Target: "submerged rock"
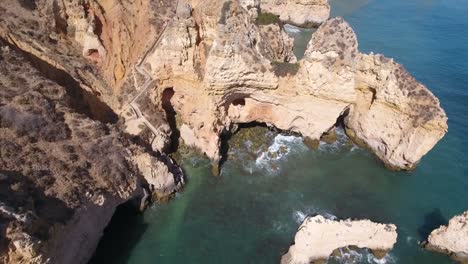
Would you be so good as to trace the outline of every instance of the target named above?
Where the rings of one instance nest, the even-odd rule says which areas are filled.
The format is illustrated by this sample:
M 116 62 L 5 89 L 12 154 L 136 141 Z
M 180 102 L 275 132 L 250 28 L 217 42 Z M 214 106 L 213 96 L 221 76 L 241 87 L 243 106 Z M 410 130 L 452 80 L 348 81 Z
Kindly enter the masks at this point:
M 397 240 L 396 226 L 392 224 L 381 224 L 372 222 L 368 220 L 331 220 L 320 215 L 306 218 L 299 228 L 295 236 L 294 245 L 291 246 L 286 254 L 281 257 L 281 264 L 297 264 L 320 263 L 325 262 L 335 250 L 349 246 L 354 246 L 360 248 L 369 248 L 374 255 L 378 258 L 383 258 L 393 247 Z
M 442 226 L 432 231 L 428 238 L 427 244 L 425 246 L 427 249 L 442 253 L 447 254 L 457 261 L 464 264 L 468 263 L 468 211 L 465 212 L 452 218 L 449 222 L 447 226 Z

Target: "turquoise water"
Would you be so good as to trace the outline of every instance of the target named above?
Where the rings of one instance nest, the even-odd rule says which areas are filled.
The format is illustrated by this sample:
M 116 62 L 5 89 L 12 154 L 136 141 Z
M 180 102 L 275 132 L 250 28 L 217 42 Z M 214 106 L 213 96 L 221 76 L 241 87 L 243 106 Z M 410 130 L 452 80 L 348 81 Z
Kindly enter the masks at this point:
M 282 146 L 279 158 L 262 150 L 252 150 L 247 140 L 242 146 L 230 150 L 230 155 L 222 170 L 221 177 L 211 177 L 208 161 L 198 158 L 186 158 L 183 165 L 188 177 L 188 184 L 185 191 L 168 204 L 154 206 L 141 216 L 121 209 L 108 229 L 92 263 L 278 263 L 280 257 L 289 246 L 300 223 L 306 214 L 320 213 L 345 218 L 368 218 L 375 221 L 395 223 L 398 227 L 398 241 L 394 249 L 386 259 L 386 263 L 452 263 L 448 257 L 422 250 L 417 242 L 425 239 L 429 231 L 468 208 L 467 136 L 468 122 L 464 119 L 468 114 L 468 7 L 466 0 L 411 0 L 373 1 L 331 0 L 333 15 L 341 15 L 350 23 L 358 35 L 360 51 L 382 53 L 399 61 L 420 81 L 428 86 L 439 98 L 449 117 L 449 133 L 423 160 L 414 172 L 389 172 L 367 151 L 349 145 L 343 137 L 336 144 L 320 146 L 319 150 L 313 151 L 306 148 L 299 138 L 271 134 L 267 145 L 272 151 Z M 364 252 L 357 263 L 375 263 Z M 332 260 L 333 263 L 349 263 L 344 260 Z

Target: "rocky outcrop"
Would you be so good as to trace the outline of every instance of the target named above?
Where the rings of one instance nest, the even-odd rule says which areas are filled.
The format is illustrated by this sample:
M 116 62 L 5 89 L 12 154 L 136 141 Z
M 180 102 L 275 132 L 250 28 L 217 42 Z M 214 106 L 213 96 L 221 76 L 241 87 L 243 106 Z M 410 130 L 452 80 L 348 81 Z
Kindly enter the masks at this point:
M 179 191 L 183 188 L 184 182 L 182 171 L 178 170 L 172 171 L 171 172 L 167 165 L 157 158 L 147 153 L 143 153 L 133 158 L 134 163 L 138 166 L 139 170 L 148 183 L 149 188 L 152 192 L 155 199 L 159 201 L 163 201 L 168 199 L 172 195 Z M 171 162 L 170 158 L 167 158 L 167 161 Z
M 179 189 L 183 182 L 176 175 L 181 176 L 175 165 L 163 156 L 152 156 L 143 148 L 133 143 L 131 138 L 121 132 L 117 124 L 104 124 L 87 116 L 85 102 L 75 101 L 73 90 L 80 88 L 71 86 L 66 88 L 43 76 L 38 63 L 35 67 L 19 53 L 0 43 L 1 48 L 0 61 L 0 89 L 2 93 L 0 102 L 0 263 L 86 263 L 93 253 L 106 226 L 109 222 L 117 206 L 130 200 L 143 196 L 143 189 L 148 188 L 150 183 L 157 186 L 155 194 L 161 197 Z M 140 157 L 147 157 L 147 162 L 143 164 L 150 167 L 154 175 L 148 175 L 146 168 L 139 163 Z
M 355 33 L 346 22 L 339 18 L 328 20 L 329 6 L 325 1 L 202 0 L 156 1 L 79 0 L 55 1 L 38 0 L 34 1 L 1 1 L 0 6 L 0 38 L 26 56 L 31 65 L 20 56 L 5 53 L 0 56 L 2 69 L 0 107 L 1 153 L 0 190 L 2 196 L 0 230 L 7 242 L 0 241 L 1 261 L 9 263 L 85 263 L 117 205 L 143 194 L 143 186 L 153 187 L 158 199 L 170 195 L 183 185 L 180 169 L 162 153 L 179 131 L 186 145 L 194 146 L 211 159 L 216 173 L 219 168 L 221 135 L 241 123 L 258 122 L 300 134 L 312 145 L 332 134 L 339 120 L 343 120 L 348 135 L 372 151 L 392 169 L 411 169 L 447 132 L 447 117 L 432 93 L 408 74 L 402 66 L 381 55 L 359 53 Z M 311 39 L 303 60 L 297 61 L 292 52 L 292 42 L 277 19 L 269 23 L 261 23 L 255 18 L 263 11 L 279 15 L 281 20 L 302 26 L 322 23 Z M 119 131 L 124 127 L 133 137 Z M 120 127 L 119 119 L 126 123 Z
M 319 214 L 318 216 L 306 218 L 296 233 L 295 238 L 294 245 L 291 246 L 286 254 L 281 257 L 281 264 L 298 264 L 315 263 L 321 261 L 326 261 L 333 252 L 333 251 L 346 246 L 355 246 L 361 248 L 369 248 L 377 258 L 383 258 L 393 247 L 397 240 L 396 226 L 392 224 L 381 224 L 372 222 L 368 220 L 343 220 L 339 221 L 327 219 Z
M 327 0 L 260 0 L 260 8 L 261 12 L 266 12 L 278 15 L 283 22 L 304 27 L 313 27 L 319 25 L 327 20 L 330 14 L 330 6 Z
M 0 6 L 5 15 L 0 18 L 0 37 L 27 54 L 47 77 L 55 80 L 65 87 L 75 86 L 81 91 L 73 95 L 77 101 L 90 102 L 81 110 L 89 112 L 102 122 L 116 122 L 118 115 L 127 121 L 128 132 L 140 137 L 155 150 L 162 151 L 170 144 L 170 129 L 163 117 L 165 112 L 153 105 L 146 94 L 135 103 L 151 124 L 152 130 L 143 124 L 141 116 L 136 116 L 129 104 L 141 91 L 137 89 L 144 84 L 141 78 L 134 68 L 135 64 L 150 47 L 153 39 L 160 34 L 166 21 L 173 17 L 176 9 L 175 2 L 167 0 L 154 2 L 142 1 L 127 2 L 115 1 L 78 1 L 54 2 L 37 0 L 26 9 L 22 5 L 23 1 L 4 1 Z M 97 97 L 106 104 L 99 104 L 93 99 Z M 115 113 L 108 117 L 109 112 Z
M 392 169 L 412 169 L 447 131 L 447 118 L 438 101 L 429 90 L 410 76 L 402 66 L 381 55 L 366 55 L 359 52 L 355 34 L 349 25 L 340 18 L 332 19 L 321 25 L 313 35 L 303 59 L 296 63 L 264 50 L 276 50 L 289 47 L 285 45 L 273 45 L 265 48 L 264 30 L 253 23 L 249 13 L 238 1 L 219 2 L 206 0 L 193 5 L 192 16 L 178 19 L 169 23 L 160 43 L 147 58 L 147 66 L 152 75 L 160 80 L 158 88 L 153 90 L 151 97 L 156 105 L 161 100 L 165 89 L 170 88 L 174 92 L 169 101 L 178 114 L 183 127 L 182 139 L 201 150 L 216 163 L 220 157 L 219 150 L 221 133 L 237 123 L 261 122 L 280 129 L 299 133 L 309 142 L 318 141 L 336 126 L 337 120 L 343 117 L 349 136 L 366 146 Z
M 468 263 L 468 211 L 465 211 L 463 214 L 453 217 L 449 222 L 447 226 L 442 226 L 432 231 L 428 238 L 427 244 L 424 246 L 428 249 L 450 255 L 454 259 L 461 263 L 465 264 Z
M 18 26 L 9 22 L 0 32 L 8 41 L 69 74 L 91 93 L 97 94 L 117 113 L 125 117 L 128 132 L 141 136 L 159 152 L 168 147 L 170 130 L 181 129 L 181 137 L 189 145 L 197 147 L 217 164 L 220 159 L 220 135 L 238 123 L 261 122 L 279 129 L 299 133 L 312 145 L 332 131 L 343 118 L 347 133 L 355 142 L 367 147 L 391 169 L 412 169 L 427 152 L 443 137 L 447 130 L 447 118 L 437 99 L 428 89 L 411 77 L 401 65 L 381 55 L 359 53 L 355 34 L 349 25 L 340 18 L 331 19 L 322 24 L 313 35 L 303 59 L 297 62 L 292 52 L 292 42 L 280 24 L 257 25 L 250 9 L 278 3 L 273 1 L 249 1 L 181 0 L 176 3 L 158 2 L 160 12 L 153 16 L 146 14 L 111 23 L 125 25 L 130 31 L 124 34 L 124 30 L 115 37 L 106 37 L 98 28 L 109 35 L 116 34 L 109 23 L 119 16 L 113 14 L 128 5 L 125 10 L 153 10 L 153 5 L 141 2 L 106 4 L 94 0 L 88 5 L 71 2 L 79 10 L 84 8 L 87 22 L 94 30 L 106 52 L 106 58 L 96 65 L 104 71 L 105 80 L 112 83 L 120 79 L 122 84 L 111 89 L 94 69 L 78 59 L 71 60 L 70 51 L 66 52 L 60 37 L 57 45 L 51 45 L 48 40 L 34 39 L 19 30 L 11 30 Z M 139 19 L 153 19 L 147 28 L 149 41 L 137 44 L 124 40 L 134 35 Z M 132 48 L 131 56 L 114 60 L 112 53 L 127 54 L 113 49 L 115 43 L 124 50 Z M 69 15 L 66 20 L 55 18 L 55 25 L 73 25 L 79 19 Z M 320 1 L 287 1 L 288 5 L 326 5 Z M 111 72 L 114 77 L 117 68 L 125 68 L 122 78 L 109 78 Z M 138 115 L 130 108 L 131 102 L 139 106 Z M 143 69 L 151 75 L 150 80 L 138 72 Z M 141 67 L 132 68 L 139 59 Z M 13 17 L 23 13 L 11 11 Z M 78 40 L 82 48 L 86 45 Z
M 41 0 L 36 3 L 40 16 L 48 19 L 49 32 L 57 32 L 71 37 L 81 45 L 83 55 L 87 58 L 98 63 L 104 71 L 104 78 L 115 87 L 115 92 L 119 92 L 125 77 L 131 73 L 132 66 L 147 49 L 147 38 L 154 38 L 160 33 L 163 24 L 175 11 L 175 1 L 136 1 L 130 2 L 113 0 L 109 1 L 96 0 L 92 1 L 84 1 L 78 0 L 53 2 L 45 0 Z M 159 12 L 148 12 L 153 9 Z

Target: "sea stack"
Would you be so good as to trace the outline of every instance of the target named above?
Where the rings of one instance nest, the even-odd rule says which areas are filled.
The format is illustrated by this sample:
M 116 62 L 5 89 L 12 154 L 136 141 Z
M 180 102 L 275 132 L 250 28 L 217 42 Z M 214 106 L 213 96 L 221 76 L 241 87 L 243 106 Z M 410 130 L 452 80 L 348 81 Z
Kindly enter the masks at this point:
M 325 262 L 334 251 L 340 248 L 348 246 L 355 246 L 361 248 L 368 248 L 378 258 L 383 258 L 393 247 L 397 240 L 396 226 L 392 224 L 381 224 L 372 222 L 369 220 L 349 220 L 351 219 L 337 221 L 328 219 L 320 215 L 306 218 L 299 228 L 295 236 L 294 244 L 290 247 L 288 251 L 281 259 L 281 264 L 298 264 L 321 263 Z
M 468 211 L 465 212 L 452 218 L 449 222 L 447 226 L 442 226 L 432 231 L 428 238 L 427 244 L 425 246 L 427 249 L 446 254 L 450 256 L 455 260 L 459 262 L 464 264 L 468 263 Z

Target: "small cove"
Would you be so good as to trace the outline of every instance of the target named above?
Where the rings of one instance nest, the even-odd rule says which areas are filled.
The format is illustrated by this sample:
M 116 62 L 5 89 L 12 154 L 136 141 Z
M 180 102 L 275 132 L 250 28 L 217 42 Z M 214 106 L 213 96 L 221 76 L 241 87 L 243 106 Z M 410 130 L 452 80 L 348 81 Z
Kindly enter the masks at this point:
M 229 155 L 219 178 L 211 177 L 209 160 L 194 156 L 184 157 L 182 165 L 189 179 L 185 191 L 167 204 L 155 205 L 142 215 L 129 212 L 117 214 L 102 240 L 92 263 L 277 263 L 292 241 L 298 226 L 306 215 L 316 213 L 332 215 L 341 218 L 368 218 L 375 221 L 395 223 L 398 227 L 398 242 L 384 263 L 453 263 L 445 256 L 425 251 L 418 244 L 434 228 L 468 208 L 466 191 L 468 187 L 466 150 L 468 127 L 466 120 L 468 95 L 467 91 L 468 21 L 464 16 L 468 8 L 461 0 L 371 1 L 355 0 L 345 1 L 331 0 L 332 15 L 342 15 L 358 34 L 360 51 L 382 53 L 400 62 L 419 80 L 428 86 L 439 98 L 449 117 L 449 133 L 423 160 L 415 172 L 390 172 L 368 151 L 347 144 L 342 134 L 339 141 L 333 144 L 321 144 L 318 150 L 309 150 L 298 137 L 261 130 L 257 133 L 269 133 L 266 141 L 255 150 L 248 138 L 241 139 L 229 149 Z M 300 42 L 304 50 L 312 32 L 300 31 L 303 41 L 296 39 L 297 54 Z M 378 263 L 364 253 L 355 263 Z M 329 263 L 353 263 L 343 259 L 334 259 Z M 280 155 L 267 154 L 280 149 Z

